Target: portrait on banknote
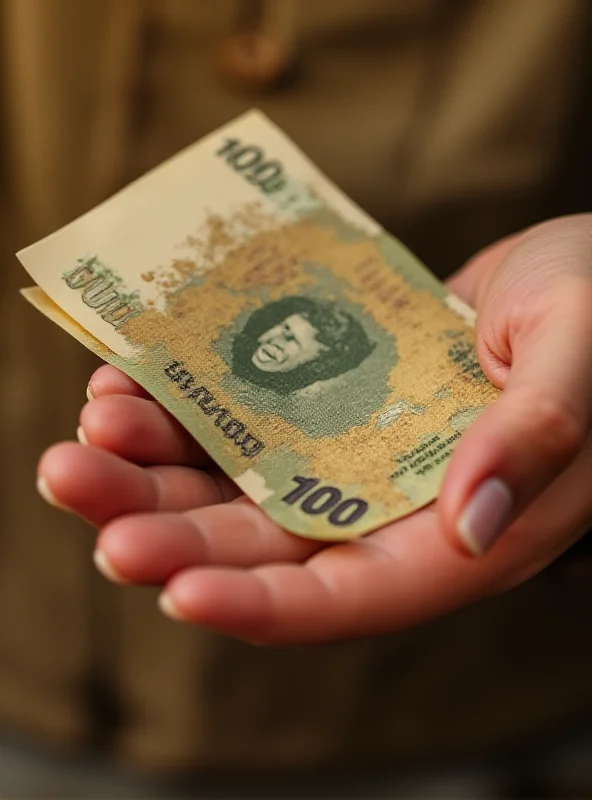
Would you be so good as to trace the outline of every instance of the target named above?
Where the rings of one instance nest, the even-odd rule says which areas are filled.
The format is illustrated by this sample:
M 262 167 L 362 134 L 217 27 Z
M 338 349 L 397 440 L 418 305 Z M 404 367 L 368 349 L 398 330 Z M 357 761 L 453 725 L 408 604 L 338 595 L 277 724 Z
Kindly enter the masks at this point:
M 289 296 L 268 304 L 253 312 L 244 327 L 234 338 L 232 360 L 234 374 L 253 384 L 267 388 L 281 395 L 289 394 L 311 386 L 321 389 L 323 382 L 337 377 L 358 367 L 374 350 L 375 344 L 371 342 L 362 325 L 352 314 L 334 303 L 303 296 Z

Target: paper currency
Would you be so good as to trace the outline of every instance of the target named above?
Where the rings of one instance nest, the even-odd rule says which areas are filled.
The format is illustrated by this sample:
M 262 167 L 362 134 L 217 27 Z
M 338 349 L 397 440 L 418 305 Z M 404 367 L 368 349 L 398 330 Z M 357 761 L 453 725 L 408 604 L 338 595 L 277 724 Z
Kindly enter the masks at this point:
M 17 254 L 39 288 L 24 291 L 29 302 L 103 358 L 117 365 L 152 393 L 191 433 L 245 493 L 283 527 L 302 536 L 326 540 L 352 539 L 419 508 L 436 497 L 447 461 L 463 431 L 497 395 L 479 368 L 472 342 L 474 314 L 426 270 L 411 253 L 335 187 L 276 126 L 256 110 L 219 129 L 64 228 Z

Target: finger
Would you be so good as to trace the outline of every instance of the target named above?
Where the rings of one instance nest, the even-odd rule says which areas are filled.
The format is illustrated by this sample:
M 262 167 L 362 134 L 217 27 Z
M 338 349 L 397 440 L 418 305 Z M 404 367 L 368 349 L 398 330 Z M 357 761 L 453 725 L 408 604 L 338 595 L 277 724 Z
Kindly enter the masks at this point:
M 483 588 L 483 567 L 492 572 L 490 563 L 468 560 L 448 546 L 443 537 L 437 535 L 437 518 L 434 512 L 423 511 L 391 526 L 382 532 L 389 540 L 389 546 L 374 535 L 358 541 L 323 549 L 301 564 L 273 563 L 252 569 L 194 568 L 179 572 L 168 582 L 160 600 L 162 611 L 175 619 L 191 622 L 251 641 L 268 644 L 311 642 L 377 634 L 408 627 L 454 608 Z
M 487 286 L 492 275 L 524 234 L 513 234 L 486 247 L 469 260 L 464 266 L 448 278 L 445 282 L 447 288 L 471 306 L 475 307 L 479 305 L 483 291 L 483 287 Z
M 78 436 L 82 443 L 102 448 L 138 464 L 172 464 L 190 466 L 202 466 L 211 460 L 193 437 L 162 407 L 152 400 L 124 395 L 109 395 L 95 400 L 85 405 L 81 413 Z
M 87 396 L 89 400 L 108 395 L 118 394 L 122 394 L 139 397 L 150 398 L 150 394 L 143 388 L 122 371 L 109 364 L 105 364 L 98 368 L 92 375 L 87 388 Z
M 479 324 L 480 354 L 483 367 L 493 382 L 505 387 L 501 397 L 482 415 L 461 440 L 450 463 L 440 496 L 440 509 L 443 526 L 450 539 L 475 555 L 481 555 L 491 547 L 503 531 L 566 467 L 579 452 L 588 434 L 592 409 L 592 267 L 588 276 L 582 274 L 581 262 L 590 262 L 588 239 L 577 254 L 576 263 L 569 269 L 574 259 L 573 238 L 566 253 L 544 240 L 523 241 L 526 246 L 512 259 L 519 260 L 493 286 L 484 301 Z M 530 277 L 520 270 L 522 263 L 531 269 Z
M 227 501 L 237 496 L 238 489 L 227 477 L 218 472 L 207 473 L 184 467 L 167 466 L 144 469 L 106 451 L 73 443 L 63 443 L 50 448 L 40 460 L 38 471 L 39 491 L 52 505 L 72 511 L 96 526 L 101 526 L 115 518 L 131 513 L 165 511 L 184 511 L 191 508 Z
M 296 537 L 283 530 L 260 509 L 245 498 L 228 504 L 212 506 L 179 514 L 141 514 L 115 520 L 102 531 L 97 542 L 98 562 L 106 576 L 127 582 L 162 584 L 179 571 L 199 565 L 234 565 L 247 566 L 277 561 L 300 561 L 319 549 L 322 544 Z

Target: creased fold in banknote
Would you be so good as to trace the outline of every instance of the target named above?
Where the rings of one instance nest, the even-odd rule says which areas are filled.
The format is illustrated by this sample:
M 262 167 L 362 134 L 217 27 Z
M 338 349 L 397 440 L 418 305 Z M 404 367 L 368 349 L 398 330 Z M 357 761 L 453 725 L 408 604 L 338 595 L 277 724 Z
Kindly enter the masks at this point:
M 245 493 L 286 529 L 306 537 L 330 540 L 354 538 L 420 508 L 436 497 L 447 461 L 463 431 L 498 394 L 480 370 L 473 345 L 474 314 L 419 263 L 413 255 L 335 187 L 276 126 L 256 110 L 217 130 L 80 218 L 17 255 L 39 288 L 24 291 L 28 300 L 102 358 L 117 365 L 151 392 L 193 435 Z

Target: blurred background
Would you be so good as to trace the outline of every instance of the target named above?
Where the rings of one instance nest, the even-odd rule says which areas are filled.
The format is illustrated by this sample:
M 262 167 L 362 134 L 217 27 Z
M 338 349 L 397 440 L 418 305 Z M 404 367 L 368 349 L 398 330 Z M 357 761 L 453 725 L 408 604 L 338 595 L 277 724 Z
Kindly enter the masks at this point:
M 554 214 L 591 209 L 592 3 L 586 0 L 69 0 L 0 0 L 0 207 L 2 374 L 0 397 L 0 798 L 331 797 L 453 798 L 592 797 L 592 651 L 592 581 L 576 551 L 518 590 L 404 634 L 323 646 L 262 649 L 172 623 L 157 612 L 155 591 L 108 586 L 92 566 L 93 535 L 81 522 L 47 507 L 35 494 L 35 464 L 42 450 L 57 439 L 73 438 L 94 358 L 26 305 L 16 291 L 30 282 L 12 254 L 78 215 L 144 171 L 250 107 L 261 107 L 341 187 L 444 278 L 482 245 Z

